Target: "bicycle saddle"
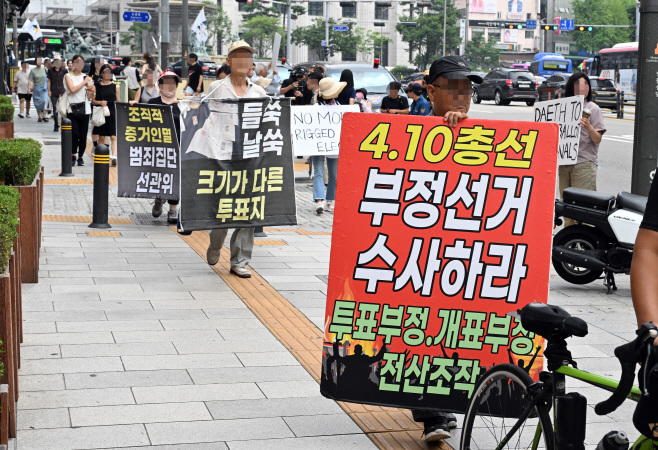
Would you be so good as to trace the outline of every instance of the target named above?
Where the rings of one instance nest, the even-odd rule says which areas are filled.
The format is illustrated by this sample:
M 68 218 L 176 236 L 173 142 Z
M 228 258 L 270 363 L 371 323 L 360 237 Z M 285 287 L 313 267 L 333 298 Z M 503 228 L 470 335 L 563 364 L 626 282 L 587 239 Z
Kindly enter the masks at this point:
M 562 307 L 536 302 L 528 304 L 521 309 L 517 311 L 522 325 L 526 330 L 534 333 L 547 339 L 564 339 L 572 336 L 583 337 L 588 334 L 588 328 L 587 323 L 583 320 L 572 316 Z

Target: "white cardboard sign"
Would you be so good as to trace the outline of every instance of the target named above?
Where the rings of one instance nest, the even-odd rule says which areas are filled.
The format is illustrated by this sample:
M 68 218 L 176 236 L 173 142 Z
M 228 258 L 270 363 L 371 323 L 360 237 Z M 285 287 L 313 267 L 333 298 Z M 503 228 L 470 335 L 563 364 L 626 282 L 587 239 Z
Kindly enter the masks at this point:
M 583 95 L 564 98 L 535 103 L 534 108 L 534 122 L 549 122 L 558 123 L 560 127 L 559 143 L 558 148 L 558 165 L 571 165 L 576 164 L 578 155 L 578 149 L 580 137 L 580 122 L 583 112 Z
M 298 106 L 291 108 L 291 128 L 293 148 L 296 156 L 333 156 L 339 154 L 339 148 L 343 113 L 349 112 L 360 112 L 359 105 L 314 105 L 312 106 Z

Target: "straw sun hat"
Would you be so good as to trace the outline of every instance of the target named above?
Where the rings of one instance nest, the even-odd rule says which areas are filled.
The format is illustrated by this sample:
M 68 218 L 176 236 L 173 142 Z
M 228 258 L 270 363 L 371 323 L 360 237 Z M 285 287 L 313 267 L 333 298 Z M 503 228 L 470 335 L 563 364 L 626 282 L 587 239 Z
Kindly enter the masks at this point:
M 325 99 L 332 99 L 337 97 L 347 84 L 346 82 L 339 82 L 334 79 L 330 77 L 325 77 L 319 81 L 319 88 L 316 95 L 316 101 L 318 95 Z

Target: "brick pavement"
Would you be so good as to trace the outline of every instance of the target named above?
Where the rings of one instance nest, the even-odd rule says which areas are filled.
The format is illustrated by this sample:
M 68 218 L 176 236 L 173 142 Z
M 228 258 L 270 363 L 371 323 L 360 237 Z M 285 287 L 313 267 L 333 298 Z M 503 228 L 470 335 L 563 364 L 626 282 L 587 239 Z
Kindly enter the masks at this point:
M 122 236 L 88 236 L 86 224 L 44 222 L 41 283 L 24 287 L 25 326 L 24 361 L 20 373 L 21 389 L 18 448 L 42 449 L 149 448 L 168 450 L 247 449 L 251 448 L 322 449 L 332 447 L 375 448 L 354 421 L 336 404 L 319 396 L 318 384 L 240 298 L 200 257 L 168 227 L 113 225 Z M 586 286 L 570 286 L 552 273 L 549 303 L 561 305 L 590 324 L 589 336 L 570 340 L 571 349 L 581 368 L 617 378 L 620 372 L 612 353 L 615 346 L 633 338 L 635 328 L 628 277 L 618 276 L 619 291 L 608 296 L 599 282 Z M 285 230 L 269 232 L 268 239 L 284 241 L 286 245 L 257 246 L 250 266 L 300 313 L 321 330 L 323 320 L 331 236 L 293 233 Z M 581 383 L 568 381 L 566 385 L 586 395 L 589 405 L 587 443 L 591 449 L 608 430 L 623 429 L 633 438 L 637 436 L 630 420 L 634 404 L 628 403 L 607 417 L 596 417 L 592 406 L 606 395 Z M 90 215 L 91 185 L 45 185 L 44 214 Z M 309 184 L 297 185 L 299 229 L 331 230 L 332 213 L 314 214 Z M 127 217 L 134 212 L 149 213 L 148 201 L 111 197 L 110 216 Z M 48 178 L 59 166 L 59 147 L 47 145 L 43 156 Z M 30 137 L 50 141 L 50 124 L 43 124 L 43 134 L 30 130 Z M 448 442 L 456 448 L 458 432 Z M 26 131 L 17 125 L 17 135 L 26 136 Z M 79 172 L 87 177 L 91 164 Z

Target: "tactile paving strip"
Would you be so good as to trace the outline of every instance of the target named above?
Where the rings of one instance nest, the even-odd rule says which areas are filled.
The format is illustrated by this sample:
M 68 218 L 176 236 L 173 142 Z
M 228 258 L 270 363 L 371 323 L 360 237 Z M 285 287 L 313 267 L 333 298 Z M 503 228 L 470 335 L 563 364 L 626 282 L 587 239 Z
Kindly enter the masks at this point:
M 244 279 L 229 274 L 230 264 L 229 251 L 222 251 L 218 263 L 212 268 L 243 301 L 258 318 L 292 354 L 318 383 L 320 382 L 321 362 L 321 355 L 323 340 L 322 332 L 259 275 L 252 271 L 252 278 Z M 435 443 L 426 443 L 421 439 L 422 429 L 413 419 L 409 410 L 340 402 L 337 403 L 342 407 L 380 449 L 393 450 L 401 449 L 410 450 L 426 450 L 430 449 L 453 450 L 448 444 L 442 441 Z M 205 260 L 209 239 L 208 233 L 204 231 L 195 231 L 190 236 L 179 236 Z M 281 231 L 306 231 L 302 230 L 281 229 Z
M 310 231 L 303 229 L 281 228 L 264 228 L 265 233 L 269 231 L 276 232 L 294 232 L 301 235 L 330 235 L 333 233 L 329 231 Z
M 88 236 L 121 236 L 123 235 L 119 232 L 113 231 L 87 231 L 86 234 Z
M 87 179 L 65 178 L 44 178 L 44 184 L 61 185 L 93 185 L 93 179 Z
M 42 220 L 52 222 L 67 222 L 88 223 L 92 223 L 92 216 L 82 216 L 60 215 L 44 214 L 46 215 L 42 215 Z M 133 224 L 130 218 L 120 218 L 108 217 L 108 224 Z
M 281 240 L 254 240 L 254 245 L 269 246 L 269 245 L 273 246 L 282 245 L 288 245 L 285 241 Z

